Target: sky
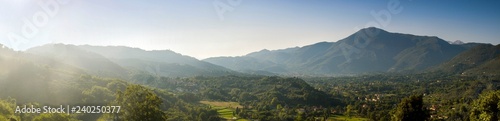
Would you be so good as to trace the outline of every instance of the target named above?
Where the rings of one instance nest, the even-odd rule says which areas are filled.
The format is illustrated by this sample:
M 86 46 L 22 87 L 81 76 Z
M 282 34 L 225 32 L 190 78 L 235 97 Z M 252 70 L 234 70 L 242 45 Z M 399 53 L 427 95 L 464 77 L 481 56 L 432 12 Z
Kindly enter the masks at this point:
M 460 40 L 466 42 L 476 42 L 496 44 L 500 44 L 500 1 L 491 0 L 485 1 L 463 0 L 316 0 L 140 0 L 0 0 L 0 43 L 16 50 L 23 50 L 36 46 L 52 43 L 59 43 L 80 45 L 125 46 L 141 48 L 147 50 L 170 50 L 200 59 L 221 56 L 239 56 L 264 49 L 272 50 L 303 46 L 325 41 L 334 42 L 346 37 L 362 28 L 373 26 L 392 32 L 431 36 L 436 36 L 448 41 Z

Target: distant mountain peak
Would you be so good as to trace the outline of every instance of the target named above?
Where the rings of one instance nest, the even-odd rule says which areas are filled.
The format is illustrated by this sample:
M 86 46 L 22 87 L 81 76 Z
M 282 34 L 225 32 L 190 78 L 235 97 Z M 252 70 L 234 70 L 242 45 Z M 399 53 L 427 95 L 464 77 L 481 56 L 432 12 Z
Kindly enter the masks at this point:
M 262 49 L 262 50 L 258 52 L 270 52 L 270 50 L 266 49 Z
M 458 45 L 466 44 L 466 43 L 460 40 L 456 40 L 454 41 L 447 41 L 451 44 Z
M 329 44 L 333 43 L 331 42 L 321 41 L 323 42 L 319 42 L 312 45 L 315 45 L 328 44 Z
M 381 32 L 385 33 L 389 33 L 389 32 L 380 28 L 374 27 L 369 27 L 361 29 L 357 32 L 355 33 L 366 32 L 372 32 L 377 33 Z

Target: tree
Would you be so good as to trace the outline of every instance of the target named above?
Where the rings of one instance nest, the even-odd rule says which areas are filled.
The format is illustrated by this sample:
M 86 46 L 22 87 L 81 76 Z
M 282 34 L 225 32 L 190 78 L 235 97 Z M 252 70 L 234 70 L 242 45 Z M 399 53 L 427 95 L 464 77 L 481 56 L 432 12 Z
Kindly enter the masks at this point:
M 298 112 L 296 118 L 295 116 L 295 121 L 302 121 L 306 119 L 304 118 L 306 118 L 304 113 L 302 112 Z
M 240 111 L 239 107 L 236 107 L 235 112 L 237 116 L 240 112 Z
M 346 110 L 345 115 L 349 117 L 351 117 L 352 107 L 353 109 L 352 105 L 348 105 L 346 108 Z
M 98 86 L 94 86 L 90 89 L 85 90 L 81 93 L 84 95 L 84 99 L 82 100 L 86 103 L 93 104 L 107 104 L 107 103 L 112 101 L 113 99 L 113 92 L 104 87 Z
M 118 118 L 125 120 L 130 120 L 134 121 L 139 120 L 145 120 L 150 121 L 165 120 L 166 118 L 163 113 L 160 109 L 160 105 L 162 104 L 162 100 L 151 90 L 147 88 L 143 87 L 139 85 L 131 85 L 126 88 L 125 93 L 117 92 L 117 96 L 115 101 L 117 105 L 122 107 L 122 110 L 118 114 Z
M 41 114 L 33 119 L 33 121 L 75 121 L 77 120 L 70 117 L 70 116 L 66 114 L 56 113 L 45 113 Z
M 423 121 L 428 119 L 429 117 L 429 112 L 423 105 L 423 96 L 421 95 L 413 95 L 409 97 L 402 100 L 402 102 L 400 102 L 395 110 L 392 120 L 399 121 Z
M 8 97 L 10 98 L 6 100 L 1 100 L 0 98 L 0 120 L 4 119 L 8 119 L 13 120 L 19 119 L 19 117 L 15 116 L 14 111 L 16 109 L 14 109 L 16 102 L 16 100 L 12 98 Z
M 321 113 L 323 113 L 322 117 L 323 115 L 323 120 L 329 119 L 327 118 L 330 117 L 331 112 L 330 108 L 326 108 L 322 110 L 324 111 Z
M 272 99 L 270 104 L 274 106 L 275 105 L 278 103 L 277 98 L 275 97 L 273 98 Z
M 113 92 L 120 91 L 124 91 L 126 88 L 127 87 L 126 83 L 120 80 L 114 80 L 110 82 L 109 82 L 106 87 L 111 91 Z
M 198 117 L 199 120 L 207 119 L 208 116 L 205 114 L 207 113 L 201 112 Z
M 470 120 L 475 121 L 495 121 L 499 120 L 500 110 L 500 90 L 496 90 L 498 91 L 491 91 L 483 92 L 479 97 L 479 98 L 473 101 L 472 108 L 470 114 Z
M 184 100 L 186 102 L 199 102 L 200 99 L 194 94 L 189 92 L 184 93 L 180 94 L 179 93 L 178 98 Z

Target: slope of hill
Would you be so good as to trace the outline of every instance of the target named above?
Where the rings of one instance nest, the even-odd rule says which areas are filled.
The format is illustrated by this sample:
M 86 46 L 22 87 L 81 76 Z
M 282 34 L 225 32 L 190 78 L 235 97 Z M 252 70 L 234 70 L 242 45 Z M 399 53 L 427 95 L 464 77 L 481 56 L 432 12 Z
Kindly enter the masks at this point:
M 171 88 L 195 93 L 196 94 L 207 100 L 233 101 L 237 101 L 245 105 L 272 105 L 273 107 L 280 103 L 283 106 L 289 106 L 294 107 L 299 105 L 304 106 L 304 105 L 313 106 L 322 106 L 326 107 L 336 105 L 342 105 L 339 100 L 335 99 L 330 95 L 314 88 L 303 80 L 298 78 L 287 78 L 271 76 L 272 77 L 262 77 L 258 76 L 252 77 L 226 76 L 220 77 L 205 77 L 185 78 L 184 80 L 169 84 L 163 84 L 169 82 L 164 82 L 161 84 L 153 84 L 156 85 L 167 85 Z
M 55 44 L 50 44 L 28 49 L 26 52 L 32 54 L 42 57 L 40 58 L 50 59 L 56 62 L 64 63 L 84 70 L 89 73 L 95 75 L 108 77 L 125 78 L 129 74 L 128 70 L 127 70 L 119 65 L 114 63 L 108 59 L 96 53 L 91 52 L 81 49 L 78 47 L 73 45 Z
M 175 95 L 162 89 L 150 88 L 132 84 L 119 79 L 89 75 L 83 72 L 88 70 L 79 69 L 71 65 L 58 62 L 59 58 L 40 57 L 40 55 L 18 51 L 14 51 L 8 48 L 0 48 L 0 108 L 2 112 L 0 115 L 0 120 L 78 120 L 104 120 L 108 114 L 102 113 L 85 113 L 65 115 L 54 113 L 45 113 L 47 110 L 41 110 L 42 113 L 15 113 L 16 105 L 22 108 L 23 104 L 29 107 L 33 106 L 36 109 L 47 109 L 46 106 L 50 106 L 54 109 L 60 105 L 112 105 L 121 106 L 121 112 L 129 112 L 131 109 L 119 103 L 115 102 L 117 95 L 127 93 L 130 87 L 140 87 L 131 91 L 137 91 L 137 94 L 145 94 L 138 91 L 145 91 L 150 92 L 147 97 L 155 97 L 154 99 L 146 98 L 146 95 L 130 95 L 127 99 L 133 98 L 138 99 L 157 100 L 161 103 L 147 106 L 155 106 L 166 115 L 169 115 L 168 120 L 201 120 L 206 118 L 198 117 L 198 114 L 203 113 L 208 117 L 217 115 L 217 111 L 206 109 L 202 104 L 186 102 L 182 99 Z M 76 50 L 68 50 L 67 52 L 75 53 Z M 58 56 L 68 57 L 68 55 L 62 54 Z M 137 112 L 145 115 L 148 112 Z M 36 48 L 41 50 L 46 50 L 46 48 Z M 68 49 L 76 49 L 69 46 Z M 65 61 L 73 61 L 71 58 Z M 183 109 L 193 109 L 188 111 Z M 88 59 L 83 56 L 82 59 Z M 174 118 L 169 116 L 175 115 Z M 89 60 L 81 60 L 83 62 Z M 94 56 L 93 54 L 87 54 Z
M 395 57 L 396 63 L 391 69 L 400 70 L 410 70 L 414 69 L 419 70 L 423 70 L 433 66 L 438 65 L 442 63 L 447 61 L 452 58 L 456 55 L 465 50 L 462 46 L 451 45 L 445 41 L 436 37 L 432 37 L 428 38 L 423 36 L 422 40 L 418 40 L 415 46 L 406 49 L 401 52 Z
M 282 72 L 286 72 L 285 66 L 284 65 L 280 65 L 270 61 L 257 59 L 253 57 L 245 56 L 243 57 L 229 57 L 209 58 L 204 61 L 215 63 L 214 64 L 220 65 L 224 65 L 231 69 L 238 71 L 242 71 L 243 72 L 252 70 L 257 71 L 265 71 Z M 241 63 L 245 63 L 242 66 Z
M 54 62 L 50 65 L 44 62 L 50 61 L 43 58 L 33 57 L 34 55 L 26 53 L 15 51 L 9 48 L 0 48 L 0 99 L 6 99 L 9 97 L 17 99 L 19 104 L 30 102 L 39 102 L 45 104 L 50 104 L 65 103 L 79 101 L 76 95 L 71 91 L 67 90 L 69 83 L 68 79 L 77 77 L 81 74 L 85 74 L 82 70 L 58 62 Z
M 500 44 L 495 46 L 487 48 L 488 52 L 489 51 L 491 52 L 481 53 L 480 53 L 482 57 L 484 57 L 486 58 L 483 64 L 479 65 L 478 66 L 464 71 L 464 74 L 475 75 L 497 76 L 500 74 Z
M 442 64 L 431 70 L 436 71 L 441 71 L 449 73 L 461 73 L 465 71 L 482 65 L 490 61 L 493 61 L 493 62 L 489 62 L 494 65 L 494 59 L 497 58 L 500 54 L 500 49 L 497 44 L 497 46 L 489 45 L 490 44 L 485 44 L 483 45 L 478 45 L 459 54 L 449 61 Z
M 458 45 L 450 44 L 446 41 L 436 37 L 409 35 L 411 34 L 392 33 L 378 28 L 370 27 L 361 30 L 347 37 L 336 42 L 322 42 L 302 47 L 291 48 L 271 51 L 265 50 L 248 54 L 244 56 L 231 58 L 217 57 L 205 59 L 205 61 L 220 65 L 235 70 L 246 70 L 250 69 L 273 72 L 273 73 L 290 74 L 329 75 L 360 74 L 364 73 L 385 72 L 421 71 L 433 66 L 438 65 L 452 58 L 459 53 L 465 50 L 471 46 L 470 44 L 462 44 Z M 265 67 L 279 67 L 279 71 L 268 69 Z M 367 33 L 377 33 L 369 37 Z M 248 66 L 249 63 L 254 66 Z
M 180 77 L 194 76 L 198 75 L 217 76 L 235 74 L 239 74 L 236 72 L 223 67 L 206 62 L 197 60 L 195 58 L 179 54 L 169 50 L 160 50 L 148 51 L 136 48 L 125 47 L 121 46 L 93 46 L 85 45 L 83 46 L 77 46 L 83 49 L 92 52 L 97 53 L 124 67 L 129 68 L 133 70 L 144 71 L 161 76 Z

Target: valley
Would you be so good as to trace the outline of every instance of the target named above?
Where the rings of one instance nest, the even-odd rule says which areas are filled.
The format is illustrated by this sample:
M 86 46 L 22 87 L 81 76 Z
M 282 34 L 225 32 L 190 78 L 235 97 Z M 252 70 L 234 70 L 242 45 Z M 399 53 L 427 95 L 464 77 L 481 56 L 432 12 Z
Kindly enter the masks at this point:
M 15 51 L 9 48 L 0 48 L 0 120 L 111 120 L 116 118 L 134 120 L 269 120 L 396 120 L 415 115 L 431 120 L 472 120 L 485 115 L 498 119 L 499 110 L 489 110 L 484 104 L 498 105 L 500 84 L 499 65 L 500 50 L 499 45 L 479 43 L 449 43 L 437 37 L 421 36 L 389 32 L 371 27 L 359 31 L 380 31 L 366 46 L 347 55 L 340 49 L 345 43 L 354 46 L 356 33 L 336 42 L 322 42 L 306 46 L 277 50 L 264 50 L 237 57 L 216 57 L 200 60 L 168 50 L 145 51 L 141 49 L 122 46 L 105 46 L 50 44 L 39 46 L 23 51 Z M 36 113 L 30 114 L 18 113 L 16 107 L 24 105 L 56 107 L 62 105 L 115 105 L 122 106 L 123 113 L 113 114 L 84 114 Z

